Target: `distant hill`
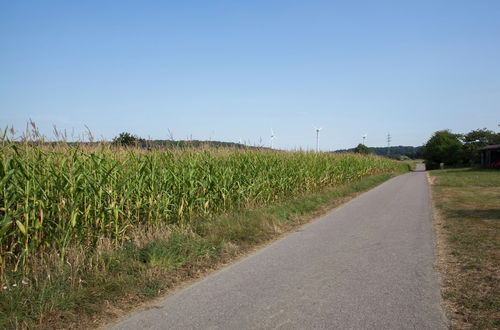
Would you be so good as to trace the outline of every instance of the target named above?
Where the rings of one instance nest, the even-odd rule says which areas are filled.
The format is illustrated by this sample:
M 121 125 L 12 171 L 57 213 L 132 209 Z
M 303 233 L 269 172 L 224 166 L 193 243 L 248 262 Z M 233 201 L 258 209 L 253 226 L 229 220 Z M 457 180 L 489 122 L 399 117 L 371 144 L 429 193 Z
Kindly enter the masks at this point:
M 389 150 L 389 155 L 402 155 L 406 156 L 410 158 L 419 158 L 421 151 L 422 147 L 404 146 L 391 146 Z M 388 154 L 388 147 L 369 147 L 371 152 L 377 155 L 383 156 Z M 354 148 L 346 149 L 336 150 L 335 152 L 339 153 L 354 152 L 355 147 Z

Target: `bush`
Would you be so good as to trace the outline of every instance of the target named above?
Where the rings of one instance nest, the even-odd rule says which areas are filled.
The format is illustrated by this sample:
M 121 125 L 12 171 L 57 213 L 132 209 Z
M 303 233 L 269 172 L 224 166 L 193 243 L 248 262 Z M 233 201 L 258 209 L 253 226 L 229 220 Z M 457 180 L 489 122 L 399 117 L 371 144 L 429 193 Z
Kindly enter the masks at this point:
M 433 135 L 423 147 L 423 157 L 425 161 L 427 169 L 434 169 L 439 168 L 439 163 L 444 163 L 445 166 L 457 166 L 462 164 L 463 154 L 463 148 L 460 139 L 461 135 L 452 133 L 448 130 L 442 130 L 434 133 Z
M 123 132 L 116 136 L 113 140 L 113 144 L 123 146 L 135 146 L 139 143 L 143 142 L 144 140 L 137 136 L 127 132 Z
M 354 150 L 355 153 L 366 154 L 370 154 L 372 153 L 370 149 L 366 146 L 363 144 L 358 144 L 358 145 Z

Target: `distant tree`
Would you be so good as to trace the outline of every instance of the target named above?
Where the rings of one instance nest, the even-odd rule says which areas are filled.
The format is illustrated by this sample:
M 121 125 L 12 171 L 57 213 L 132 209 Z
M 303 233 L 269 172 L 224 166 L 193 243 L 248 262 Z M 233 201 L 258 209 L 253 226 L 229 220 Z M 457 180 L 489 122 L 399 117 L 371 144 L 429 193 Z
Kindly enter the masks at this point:
M 470 132 L 464 135 L 463 134 L 462 141 L 465 143 L 469 143 L 473 142 L 477 143 L 481 143 L 485 145 L 490 144 L 495 144 L 496 136 L 497 134 L 494 132 L 485 128 L 481 129 L 477 129 Z
M 428 169 L 438 168 L 440 163 L 447 165 L 455 166 L 461 164 L 463 157 L 463 148 L 460 139 L 462 136 L 459 134 L 453 134 L 448 130 L 436 131 L 431 138 L 426 143 L 423 148 L 422 154 Z
M 385 156 L 391 159 L 398 160 L 402 160 L 404 156 L 405 157 L 408 158 L 410 157 L 400 155 L 398 154 L 392 154 Z
M 392 154 L 405 155 L 411 158 L 421 158 L 420 151 L 421 153 L 421 147 L 405 146 L 390 146 L 390 153 Z M 368 147 L 371 153 L 382 156 L 386 156 L 388 152 L 388 147 Z M 337 150 L 335 151 L 340 153 L 345 152 L 355 152 L 355 147 L 350 149 Z
M 480 163 L 480 154 L 479 149 L 487 145 L 500 144 L 500 134 L 484 128 L 485 129 L 480 129 L 474 130 L 464 135 L 461 139 L 463 143 L 463 149 L 464 163 L 472 165 Z
M 358 145 L 354 150 L 355 153 L 366 154 L 370 154 L 372 153 L 370 149 L 366 146 L 363 144 L 358 144 Z
M 135 135 L 132 134 L 127 132 L 123 132 L 116 136 L 113 140 L 113 144 L 118 145 L 125 146 L 129 146 L 136 145 L 139 143 L 144 141 L 144 140 Z

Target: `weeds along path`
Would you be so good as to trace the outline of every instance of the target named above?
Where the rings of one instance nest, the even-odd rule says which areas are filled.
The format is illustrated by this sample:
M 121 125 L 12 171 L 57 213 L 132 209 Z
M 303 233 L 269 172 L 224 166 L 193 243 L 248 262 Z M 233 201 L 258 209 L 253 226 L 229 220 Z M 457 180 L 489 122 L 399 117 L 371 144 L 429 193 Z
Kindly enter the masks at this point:
M 437 276 L 433 268 L 434 256 L 431 210 L 425 173 L 417 171 L 394 178 L 344 205 L 318 220 L 231 266 L 211 275 L 202 281 L 184 289 L 114 325 L 110 329 L 273 329 L 277 328 L 300 329 L 446 329 L 447 324 L 442 310 Z

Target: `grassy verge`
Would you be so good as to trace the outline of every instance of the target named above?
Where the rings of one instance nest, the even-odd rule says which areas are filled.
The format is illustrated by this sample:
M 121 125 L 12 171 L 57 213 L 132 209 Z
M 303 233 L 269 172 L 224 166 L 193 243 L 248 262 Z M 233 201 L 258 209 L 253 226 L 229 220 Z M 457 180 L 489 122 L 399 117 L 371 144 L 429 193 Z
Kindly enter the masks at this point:
M 49 268 L 46 264 L 40 267 L 35 278 L 27 282 L 21 277 L 11 277 L 0 297 L 0 326 L 6 328 L 94 328 L 125 313 L 143 302 L 164 294 L 173 287 L 190 279 L 195 279 L 208 271 L 212 270 L 293 229 L 321 214 L 390 178 L 394 174 L 382 174 L 298 198 L 290 199 L 270 206 L 237 212 L 209 219 L 194 219 L 189 224 L 164 227 L 139 228 L 122 247 L 116 248 L 111 241 L 102 240 L 97 248 L 88 251 L 77 248 L 68 252 L 67 261 L 63 264 L 57 262 L 58 254 L 53 255 L 55 261 Z
M 436 213 L 435 224 L 439 256 L 439 267 L 443 280 L 442 294 L 446 305 L 452 329 L 496 329 L 500 328 L 500 210 L 500 171 L 457 169 L 455 170 L 438 170 L 429 172 L 433 199 Z

